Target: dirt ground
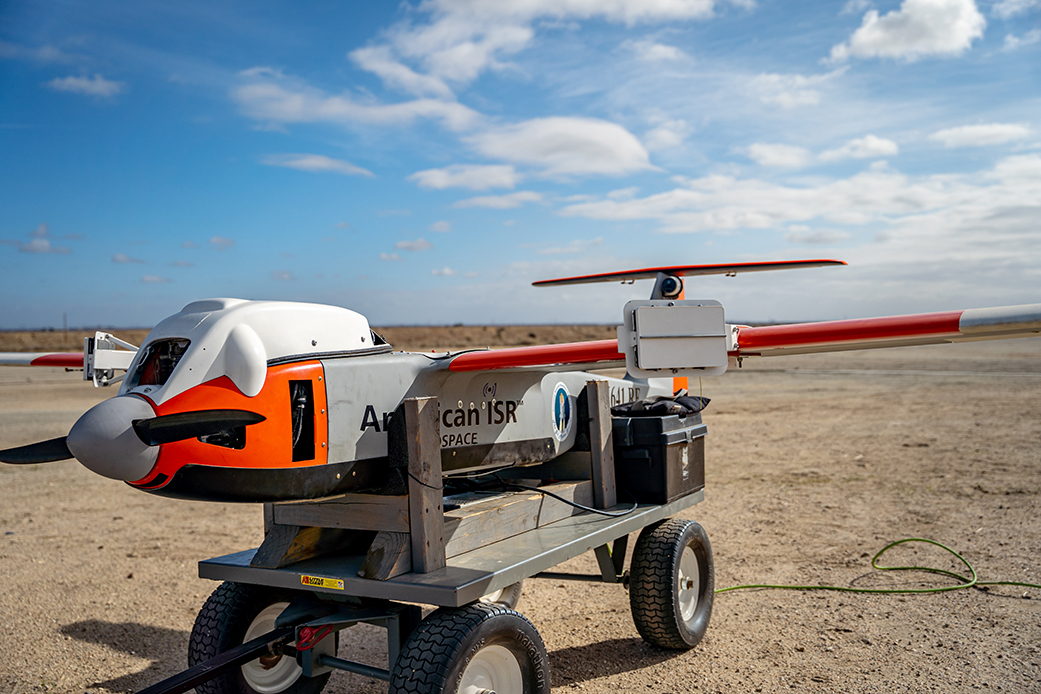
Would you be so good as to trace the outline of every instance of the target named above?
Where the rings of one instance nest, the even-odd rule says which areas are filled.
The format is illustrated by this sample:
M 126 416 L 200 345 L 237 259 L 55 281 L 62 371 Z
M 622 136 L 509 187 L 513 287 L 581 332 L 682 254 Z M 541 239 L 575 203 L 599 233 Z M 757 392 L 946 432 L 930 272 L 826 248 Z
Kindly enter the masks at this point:
M 998 342 L 754 360 L 702 385 L 712 402 L 704 417 L 709 429 L 706 501 L 683 514 L 704 524 L 713 542 L 717 587 L 751 582 L 885 586 L 942 585 L 945 580 L 872 573 L 869 558 L 887 542 L 910 536 L 933 538 L 962 552 L 986 580 L 1041 581 L 1041 338 Z M 917 596 L 888 596 L 761 590 L 719 594 L 707 636 L 696 649 L 682 653 L 660 651 L 641 642 L 629 616 L 628 595 L 621 586 L 528 580 L 519 609 L 535 623 L 549 650 L 554 691 L 626 692 L 1041 692 L 1041 591 L 1005 587 Z M 0 466 L 0 692 L 133 692 L 183 669 L 191 624 L 214 583 L 197 578 L 196 561 L 258 545 L 261 537 L 261 508 L 158 499 L 88 472 L 74 461 L 36 466 Z M 112 392 L 97 390 L 61 370 L 2 368 L 0 372 L 0 448 L 63 435 L 82 411 Z M 343 634 L 340 654 L 385 666 L 382 632 L 359 626 Z M 386 685 L 363 677 L 335 674 L 326 692 L 385 693 Z M 956 568 L 935 550 L 899 550 L 891 560 Z M 593 572 L 595 563 L 589 555 L 569 562 L 562 570 Z M 428 344 L 466 345 L 452 332 L 424 337 Z

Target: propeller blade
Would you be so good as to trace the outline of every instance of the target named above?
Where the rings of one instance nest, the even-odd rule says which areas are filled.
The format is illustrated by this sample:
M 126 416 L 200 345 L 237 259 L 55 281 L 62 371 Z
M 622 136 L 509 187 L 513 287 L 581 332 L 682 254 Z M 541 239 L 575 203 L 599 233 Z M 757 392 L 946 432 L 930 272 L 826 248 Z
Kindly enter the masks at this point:
M 58 438 L 0 451 L 0 462 L 11 464 L 34 464 L 59 461 L 69 459 L 74 457 L 67 445 L 65 436 Z
M 265 417 L 259 414 L 242 410 L 203 410 L 180 413 L 133 421 L 133 427 L 138 436 L 146 445 L 153 446 L 215 434 L 221 431 L 250 425 L 265 421 Z

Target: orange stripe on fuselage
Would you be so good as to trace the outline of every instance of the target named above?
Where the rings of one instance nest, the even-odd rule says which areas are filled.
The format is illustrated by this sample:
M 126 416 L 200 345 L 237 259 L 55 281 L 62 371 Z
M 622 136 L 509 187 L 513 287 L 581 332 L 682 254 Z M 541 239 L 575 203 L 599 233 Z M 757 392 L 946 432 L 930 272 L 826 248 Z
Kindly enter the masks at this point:
M 246 427 L 246 445 L 240 450 L 203 443 L 194 438 L 162 445 L 156 464 L 147 477 L 131 484 L 145 486 L 161 473 L 170 477 L 183 466 L 189 464 L 216 467 L 257 468 L 279 468 L 304 467 L 328 463 L 328 447 L 321 444 L 328 442 L 328 411 L 323 367 L 318 360 L 269 367 L 263 388 L 257 396 L 250 398 L 241 393 L 231 380 L 226 376 L 195 386 L 159 406 L 152 404 L 158 416 L 202 410 L 223 409 L 239 409 L 258 413 L 265 417 L 265 421 Z M 314 397 L 315 429 L 315 460 L 293 462 L 292 457 L 292 426 L 289 384 L 290 380 L 311 380 Z

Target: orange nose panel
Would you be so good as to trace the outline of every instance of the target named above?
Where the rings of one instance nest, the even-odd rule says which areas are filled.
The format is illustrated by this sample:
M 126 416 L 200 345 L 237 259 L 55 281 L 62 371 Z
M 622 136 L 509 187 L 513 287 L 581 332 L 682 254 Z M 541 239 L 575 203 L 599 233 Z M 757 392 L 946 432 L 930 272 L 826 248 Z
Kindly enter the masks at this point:
M 191 388 L 160 406 L 154 406 L 157 416 L 202 410 L 225 409 L 247 410 L 264 416 L 266 420 L 246 427 L 245 445 L 242 449 L 229 448 L 192 439 L 161 445 L 157 462 L 147 477 L 132 484 L 147 487 L 153 479 L 159 485 L 184 465 L 245 468 L 281 468 L 319 465 L 327 463 L 328 419 L 323 367 L 318 360 L 269 367 L 264 387 L 256 397 L 250 398 L 241 393 L 230 379 L 224 376 Z M 315 460 L 293 461 L 293 429 L 290 381 L 311 381 L 314 403 Z

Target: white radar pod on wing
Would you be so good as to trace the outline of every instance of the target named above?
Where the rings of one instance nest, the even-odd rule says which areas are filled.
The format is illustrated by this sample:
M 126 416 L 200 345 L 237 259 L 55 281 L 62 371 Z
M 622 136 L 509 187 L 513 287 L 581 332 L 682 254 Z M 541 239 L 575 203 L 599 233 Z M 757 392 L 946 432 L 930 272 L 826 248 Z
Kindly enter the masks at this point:
M 623 311 L 623 323 L 618 329 L 618 350 L 625 355 L 627 372 L 633 377 L 642 378 L 666 376 L 694 376 L 717 375 L 724 373 L 728 365 L 728 341 L 730 330 L 726 324 L 722 304 L 712 300 L 649 300 L 628 302 Z

